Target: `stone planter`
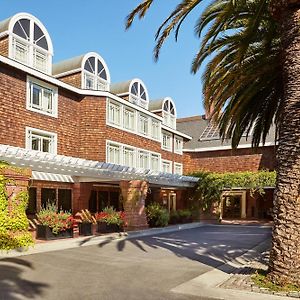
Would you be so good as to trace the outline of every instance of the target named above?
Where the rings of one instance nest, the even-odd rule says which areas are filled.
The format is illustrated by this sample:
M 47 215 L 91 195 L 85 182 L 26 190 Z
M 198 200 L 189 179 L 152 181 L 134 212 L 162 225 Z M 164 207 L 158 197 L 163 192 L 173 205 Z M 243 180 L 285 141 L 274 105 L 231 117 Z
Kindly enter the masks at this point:
M 88 236 L 92 235 L 92 224 L 90 223 L 79 223 L 78 228 L 79 226 L 79 235 L 82 236 Z
M 98 222 L 97 225 L 98 223 L 97 232 L 100 233 L 107 233 L 120 232 L 121 230 L 120 226 L 119 226 L 115 224 L 108 224 L 104 222 Z
M 41 225 L 37 225 L 36 237 L 37 239 L 50 240 L 61 239 L 68 238 L 72 238 L 73 236 L 73 228 L 68 229 L 64 231 L 59 232 L 58 234 L 54 234 L 52 231 L 52 229 L 47 226 Z

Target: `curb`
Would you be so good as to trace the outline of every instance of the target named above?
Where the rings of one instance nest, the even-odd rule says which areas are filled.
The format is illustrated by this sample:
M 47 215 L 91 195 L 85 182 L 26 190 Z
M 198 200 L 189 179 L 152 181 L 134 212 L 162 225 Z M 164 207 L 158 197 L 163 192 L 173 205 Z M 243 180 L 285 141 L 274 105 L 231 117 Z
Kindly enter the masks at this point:
M 92 236 L 50 241 L 42 243 L 36 244 L 32 247 L 27 250 L 25 249 L 21 249 L 11 250 L 7 252 L 3 251 L 0 251 L 0 259 L 10 257 L 16 257 L 48 252 L 55 251 L 70 249 L 79 247 L 95 245 L 105 241 L 117 241 L 129 239 L 167 233 L 180 231 L 190 229 L 201 227 L 207 224 L 200 222 L 193 223 L 184 224 L 176 225 L 172 225 L 168 227 L 160 228 L 154 228 L 131 232 L 125 233 L 116 233 L 99 236 Z

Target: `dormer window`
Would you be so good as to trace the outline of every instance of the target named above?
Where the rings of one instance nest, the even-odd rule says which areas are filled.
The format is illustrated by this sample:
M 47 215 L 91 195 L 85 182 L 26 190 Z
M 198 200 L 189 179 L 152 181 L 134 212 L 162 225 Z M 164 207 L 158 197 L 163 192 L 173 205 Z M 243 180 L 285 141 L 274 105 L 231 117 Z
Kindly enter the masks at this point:
M 146 109 L 148 109 L 148 103 L 149 103 L 147 90 L 146 89 L 142 82 L 138 81 L 133 81 L 132 85 L 131 85 L 129 97 L 129 101 Z
M 83 60 L 84 65 L 83 70 L 83 88 L 85 89 L 96 90 L 107 91 L 109 88 L 109 74 L 106 66 L 103 60 L 99 56 L 95 54 L 95 55 L 88 57 L 84 62 Z
M 163 109 L 162 114 L 163 120 L 163 124 L 174 129 L 176 129 L 176 111 L 175 106 L 172 100 L 168 98 L 166 98 L 163 103 Z
M 11 30 L 10 37 L 10 57 L 18 61 L 45 73 L 50 73 L 53 53 L 52 44 L 48 33 L 42 24 L 34 17 L 30 15 L 26 14 L 19 14 L 12 18 Z

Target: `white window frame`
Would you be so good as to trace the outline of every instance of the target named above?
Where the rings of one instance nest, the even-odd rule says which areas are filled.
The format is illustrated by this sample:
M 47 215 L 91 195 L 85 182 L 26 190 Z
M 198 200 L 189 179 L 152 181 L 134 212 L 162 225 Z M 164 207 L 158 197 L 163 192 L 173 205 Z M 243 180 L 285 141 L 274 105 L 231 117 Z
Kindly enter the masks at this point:
M 133 79 L 129 87 L 129 96 L 128 98 L 129 102 L 130 102 L 139 106 L 143 108 L 148 109 L 149 103 L 149 99 L 148 92 L 144 84 L 141 80 L 137 79 Z M 131 92 L 132 86 L 133 88 L 134 83 L 136 83 L 138 84 L 137 91 L 137 95 L 136 95 Z M 144 92 L 146 99 L 142 99 L 141 90 L 141 85 L 144 90 Z
M 150 122 L 149 117 L 143 114 L 138 114 L 138 129 L 139 133 L 143 135 L 144 136 L 149 136 L 149 129 L 150 125 L 149 127 Z M 144 125 L 142 122 L 144 122 L 145 121 Z M 143 129 L 146 128 L 146 131 Z
M 167 173 L 172 174 L 172 161 L 163 159 L 161 161 L 161 170 L 163 173 Z M 169 165 L 170 171 L 171 172 L 164 172 L 164 164 Z
M 113 164 L 122 165 L 122 153 L 123 149 L 122 148 L 118 143 L 110 142 L 111 143 L 107 143 L 106 148 L 106 161 L 109 163 Z M 119 155 L 119 157 L 118 162 L 112 162 L 111 159 L 110 152 L 110 148 L 117 149 L 118 149 Z
M 183 164 L 180 163 L 176 163 L 175 161 L 174 166 L 174 174 L 181 175 L 183 174 Z M 177 168 L 180 168 L 180 170 L 178 173 Z
M 54 86 L 29 76 L 27 76 L 26 91 L 26 109 L 49 116 L 57 118 L 58 116 L 58 88 Z M 35 107 L 34 106 L 32 102 L 32 85 L 36 85 L 42 88 L 42 89 L 46 89 L 52 91 L 52 111 L 51 113 L 42 109 Z
M 119 164 L 124 166 L 145 169 L 149 169 L 156 172 L 160 172 L 161 168 L 161 154 L 156 152 L 153 152 L 148 150 L 135 147 L 130 145 L 117 142 L 110 140 L 106 140 L 106 162 L 110 164 L 109 150 L 108 150 L 110 146 L 117 147 L 119 147 L 120 151 L 120 162 Z M 125 162 L 125 153 L 124 155 L 126 149 L 133 151 L 134 160 L 133 165 L 126 165 Z M 148 156 L 147 167 L 145 168 L 141 167 L 140 160 L 140 153 L 145 154 Z M 151 158 L 154 156 L 158 158 L 158 168 L 154 170 L 152 169 Z
M 118 126 L 118 127 L 121 126 L 122 122 L 122 118 L 123 112 L 122 114 L 123 108 L 123 106 L 113 101 L 108 101 L 107 106 L 107 119 L 109 124 L 112 124 Z M 115 115 L 112 115 L 111 111 L 111 107 L 113 107 L 119 111 L 118 114 L 119 114 L 118 119 L 117 119 Z
M 58 154 L 57 153 L 57 135 L 56 133 L 43 130 L 30 127 L 26 127 L 25 130 L 25 148 L 34 151 L 38 151 L 44 153 Z M 51 151 L 49 152 L 45 152 L 38 150 L 33 150 L 32 147 L 32 139 L 31 141 L 32 134 L 38 136 L 47 136 L 51 139 L 52 139 Z
M 130 147 L 130 146 L 123 145 L 122 148 L 122 152 L 123 158 L 122 156 L 122 161 L 125 166 L 132 167 L 136 167 L 136 149 L 135 151 L 134 147 Z M 126 150 L 127 152 L 131 152 L 132 154 L 133 161 L 132 164 L 126 164 L 125 160 L 127 159 L 125 159 L 126 153 L 125 155 Z
M 175 136 L 174 139 L 174 152 L 177 154 L 183 154 L 183 139 L 181 137 Z M 178 149 L 178 141 L 180 146 Z
M 124 129 L 128 130 L 132 132 L 134 132 L 136 129 L 136 114 L 134 110 L 130 109 L 125 106 L 124 105 L 123 112 L 123 125 Z M 132 124 L 131 128 L 130 126 L 126 127 L 126 121 L 127 117 L 126 116 L 126 112 L 128 112 L 129 118 L 129 123 L 131 123 L 133 123 Z M 130 122 L 130 118 L 132 121 Z
M 160 141 L 161 131 L 161 123 L 153 119 L 151 119 L 151 137 L 155 140 Z M 156 128 L 155 130 L 157 130 L 157 136 L 155 135 L 154 134 L 154 124 L 158 124 L 157 125 L 155 128 Z
M 163 130 L 161 137 L 161 148 L 164 150 L 172 152 L 173 145 L 173 141 L 172 134 L 168 133 L 164 131 Z M 168 137 L 169 142 L 169 146 L 165 145 L 164 144 L 164 136 Z
M 9 37 L 9 57 L 19 62 L 27 65 L 39 71 L 47 74 L 51 74 L 52 70 L 52 59 L 53 53 L 52 44 L 48 33 L 44 26 L 36 19 L 31 19 L 33 17 L 25 16 L 19 18 L 13 23 L 14 25 L 20 20 L 24 18 L 30 20 L 29 35 L 29 40 L 24 39 L 16 34 L 11 30 Z M 48 50 L 44 49 L 36 44 L 34 42 L 34 24 L 36 24 L 42 31 L 47 41 L 48 46 Z M 16 45 L 18 44 L 23 45 L 24 49 L 26 48 L 26 58 L 23 60 L 18 59 L 16 56 Z M 45 64 L 44 68 L 37 68 L 36 57 L 37 59 L 38 55 L 45 55 Z
M 160 170 L 160 155 L 158 154 L 151 153 L 150 156 L 150 169 L 153 171 L 159 172 Z M 156 169 L 153 165 L 153 158 L 155 158 L 157 162 L 157 167 Z

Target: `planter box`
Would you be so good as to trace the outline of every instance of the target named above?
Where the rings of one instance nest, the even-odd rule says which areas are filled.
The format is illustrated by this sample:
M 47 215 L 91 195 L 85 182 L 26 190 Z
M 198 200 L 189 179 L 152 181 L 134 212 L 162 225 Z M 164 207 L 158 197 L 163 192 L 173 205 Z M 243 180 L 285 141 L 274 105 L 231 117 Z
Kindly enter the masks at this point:
M 92 235 L 92 224 L 90 223 L 79 223 L 79 235 L 84 236 L 88 236 Z
M 51 240 L 58 239 L 69 238 L 73 237 L 73 228 L 62 231 L 57 234 L 53 234 L 52 229 L 47 226 L 41 225 L 37 225 L 36 238 L 38 239 Z
M 112 224 L 108 225 L 107 223 L 103 222 L 98 222 L 97 225 L 98 225 L 97 228 L 97 232 L 100 233 L 107 233 L 120 232 L 121 230 L 121 229 L 118 225 Z

